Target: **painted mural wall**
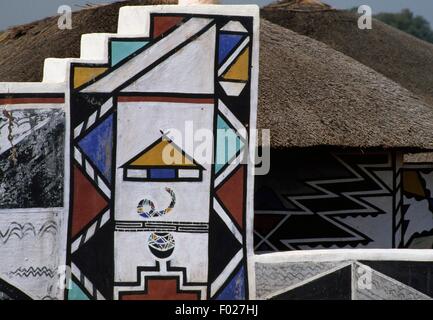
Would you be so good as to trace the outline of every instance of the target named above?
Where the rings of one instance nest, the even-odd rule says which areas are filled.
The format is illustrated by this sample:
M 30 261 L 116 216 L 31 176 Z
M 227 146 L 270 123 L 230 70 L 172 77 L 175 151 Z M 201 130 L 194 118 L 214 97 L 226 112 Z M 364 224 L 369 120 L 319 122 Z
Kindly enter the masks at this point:
M 433 182 L 433 164 L 402 164 L 401 153 L 335 153 L 323 151 L 306 151 L 281 152 L 275 151 L 272 155 L 271 172 L 266 176 L 256 176 L 255 193 L 255 252 L 260 253 L 296 250 L 354 248 L 376 248 L 380 249 L 397 248 L 433 249 L 433 204 L 432 200 Z
M 0 299 L 68 299 L 72 300 L 107 299 L 132 300 L 165 299 L 248 299 L 250 294 L 249 264 L 253 211 L 253 167 L 248 163 L 250 153 L 254 157 L 258 75 L 258 38 L 259 10 L 257 6 L 149 6 L 121 8 L 118 34 L 89 34 L 82 37 L 81 59 L 48 59 L 45 64 L 43 84 L 16 85 L 4 84 L 4 94 L 0 95 L 0 195 Z M 56 93 L 48 91 L 53 82 L 60 83 Z M 66 278 L 65 287 L 59 285 Z
M 403 247 L 404 231 L 403 224 L 403 203 L 401 181 L 402 158 L 400 154 L 386 153 L 335 153 L 313 150 L 282 152 L 275 151 L 271 156 L 271 170 L 268 176 L 256 176 L 255 195 L 255 251 L 258 253 L 295 250 L 353 248 L 396 248 Z
M 59 299 L 63 297 L 62 290 L 58 287 L 57 274 L 58 266 L 63 264 L 64 254 L 61 237 L 65 222 L 64 198 L 65 142 L 65 126 L 64 93 L 52 93 L 28 94 L 18 93 L 16 94 L 0 94 L 0 275 L 0 299 Z
M 363 153 L 286 150 L 272 153 L 271 173 L 253 179 L 254 167 L 245 158 L 254 157 L 257 102 L 259 9 L 255 6 L 147 6 L 121 8 L 117 34 L 92 34 L 82 36 L 81 59 L 47 59 L 44 68 L 44 83 L 0 85 L 0 299 L 138 300 L 170 299 L 430 299 L 433 295 L 431 252 L 432 245 L 433 229 L 432 212 L 433 164 L 403 165 L 401 154 L 391 152 Z M 211 149 L 210 157 L 202 154 L 205 149 Z M 412 247 L 411 251 L 387 250 Z
M 433 296 L 433 262 L 432 246 L 433 218 L 432 202 L 433 163 L 402 164 L 402 154 L 389 152 L 371 153 L 332 152 L 313 150 L 272 152 L 271 172 L 266 176 L 257 176 L 255 183 L 255 226 L 254 230 L 256 299 L 285 300 L 313 299 L 348 300 L 431 300 Z
M 403 169 L 403 208 L 405 227 L 404 247 L 416 249 L 433 249 L 433 163 L 406 163 Z

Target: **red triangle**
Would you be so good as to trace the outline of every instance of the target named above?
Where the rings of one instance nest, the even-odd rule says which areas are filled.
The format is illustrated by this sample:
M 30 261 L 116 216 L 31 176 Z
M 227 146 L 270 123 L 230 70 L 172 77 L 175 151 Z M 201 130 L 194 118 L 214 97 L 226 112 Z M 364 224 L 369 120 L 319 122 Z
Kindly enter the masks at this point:
M 180 23 L 183 19 L 183 17 L 175 16 L 155 16 L 153 20 L 153 33 L 152 37 L 155 38 L 166 32 L 173 27 Z
M 101 195 L 87 178 L 83 174 L 80 169 L 74 166 L 74 189 L 73 202 L 72 225 L 72 237 L 74 237 L 87 225 L 106 207 L 109 206 L 107 202 Z
M 224 182 L 222 186 L 220 186 L 216 192 L 217 196 L 224 206 L 229 212 L 227 212 L 231 215 L 241 228 L 243 228 L 244 202 L 245 195 L 244 192 L 244 178 L 245 170 L 242 164 L 236 171 L 233 175 Z

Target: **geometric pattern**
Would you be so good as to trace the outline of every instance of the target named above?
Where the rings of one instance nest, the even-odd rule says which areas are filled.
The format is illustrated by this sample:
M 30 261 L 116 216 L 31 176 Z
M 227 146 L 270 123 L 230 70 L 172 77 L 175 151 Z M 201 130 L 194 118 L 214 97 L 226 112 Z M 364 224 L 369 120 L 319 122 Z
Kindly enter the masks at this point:
M 0 278 L 0 301 L 3 300 L 31 300 L 31 298 L 23 292 L 14 286 L 10 284 L 6 281 Z
M 416 164 L 411 164 L 404 167 L 402 171 L 403 187 L 403 207 L 404 231 L 404 247 L 416 249 L 433 249 L 433 187 L 432 183 L 433 179 L 433 170 L 430 165 Z
M 243 148 L 244 144 L 240 136 L 236 133 L 236 129 L 232 127 L 228 124 L 228 120 L 225 120 L 222 115 L 218 115 L 217 122 L 217 128 L 216 155 L 216 159 L 215 172 L 217 173 L 235 157 L 240 151 Z
M 429 290 L 429 281 L 433 267 L 431 263 L 421 262 L 408 262 L 410 266 L 401 261 L 347 261 L 341 260 L 330 262 L 295 262 L 273 263 L 256 263 L 256 271 L 257 299 L 298 300 L 318 299 L 323 300 L 433 300 L 433 290 Z M 419 272 L 414 274 L 415 269 Z
M 112 298 L 113 267 L 114 263 L 113 242 L 114 236 L 111 230 L 113 223 L 111 206 L 112 190 L 113 183 L 112 164 L 114 145 L 114 101 L 110 98 L 102 98 L 99 104 L 88 117 L 83 119 L 79 106 L 88 98 L 79 95 L 77 91 L 71 88 L 71 122 L 77 126 L 73 128 L 74 137 L 71 147 L 72 162 L 71 191 L 73 201 L 70 206 L 69 220 L 69 233 L 67 262 L 71 267 L 73 278 L 71 284 L 71 290 L 64 295 L 70 299 L 82 300 L 86 297 L 101 300 Z M 80 72 L 88 68 L 77 66 Z M 85 82 L 81 77 L 81 87 Z M 107 68 L 96 68 L 100 70 L 107 70 Z
M 185 291 L 179 290 L 178 278 L 173 278 L 167 277 L 164 279 L 157 279 L 147 278 L 145 287 L 148 289 L 142 293 L 121 293 L 120 300 L 198 300 L 200 296 L 199 293 Z
M 113 124 L 113 115 L 111 115 L 102 122 L 78 142 L 78 144 L 83 151 L 92 161 L 99 170 L 109 182 L 111 178 L 112 146 L 110 144 L 113 140 L 112 136 L 111 136 L 113 132 L 112 128 Z
M 111 41 L 110 54 L 110 59 L 112 67 L 116 65 L 123 60 L 145 46 L 149 42 L 145 41 L 132 41 L 128 39 L 124 39 L 122 40 L 119 39 Z
M 204 168 L 188 155 L 171 140 L 163 136 L 138 154 L 122 166 L 124 170 L 124 181 L 162 181 L 166 182 L 171 181 L 201 181 Z
M 338 248 L 399 248 L 404 235 L 401 231 L 402 196 L 399 187 L 400 170 L 394 155 L 385 153 L 359 155 L 355 153 L 336 154 L 318 151 L 310 153 L 298 153 L 293 156 L 285 155 L 289 160 L 283 163 L 275 159 L 268 176 L 257 176 L 255 199 L 255 248 L 256 252 Z M 278 179 L 284 183 L 275 183 L 275 179 Z M 321 168 L 314 171 L 310 168 Z M 279 158 L 276 154 L 272 159 Z
M 361 286 L 362 281 L 358 272 L 354 272 L 355 288 L 353 291 L 353 300 L 432 300 L 432 298 L 413 288 L 401 282 L 389 277 L 382 273 L 372 269 L 371 274 L 371 286 L 369 287 Z M 354 270 L 361 268 L 367 269 L 369 267 L 358 262 L 353 265 Z
M 218 63 L 221 64 L 227 57 L 230 53 L 239 43 L 243 36 L 239 34 L 221 33 L 220 32 L 219 41 Z
M 246 202 L 246 194 L 247 168 L 242 164 L 247 150 L 248 133 L 240 118 L 235 116 L 233 110 L 239 109 L 242 99 L 241 95 L 236 99 L 230 100 L 230 104 L 226 105 L 223 101 L 226 96 L 227 92 L 222 93 L 218 102 L 218 115 L 216 121 L 216 135 L 215 176 L 214 183 L 215 193 L 213 199 L 213 210 L 210 217 L 210 230 L 209 249 L 215 257 L 209 256 L 210 297 L 218 299 L 239 299 L 243 296 L 248 296 L 248 286 L 245 275 L 246 263 L 245 251 L 246 245 L 245 234 Z M 225 243 L 225 252 L 218 252 L 220 243 Z M 234 56 L 240 50 L 235 50 Z M 244 47 L 250 44 L 245 42 Z M 241 68 L 249 68 L 247 65 Z
M 76 282 L 72 280 L 71 283 L 71 287 L 68 293 L 68 300 L 89 300 L 89 298 L 81 289 L 76 283 Z
M 238 21 L 229 21 L 220 31 L 218 41 L 219 41 L 218 52 L 218 75 L 221 87 L 227 96 L 239 96 L 247 85 L 249 76 L 249 70 L 250 50 L 248 45 L 250 40 L 247 29 Z
M 109 299 L 132 300 L 177 299 L 245 299 L 249 297 L 246 249 L 246 211 L 248 168 L 243 161 L 249 150 L 248 128 L 252 128 L 251 64 L 252 60 L 253 18 L 240 16 L 150 13 L 149 38 L 111 38 L 108 42 L 108 62 L 95 64 L 71 63 L 71 118 L 73 137 L 71 145 L 71 201 L 67 262 L 72 268 L 73 279 L 71 289 L 66 296 L 70 299 Z M 163 136 L 144 148 L 132 146 L 135 155 L 119 165 L 118 143 L 123 107 L 135 106 L 146 103 L 179 105 L 188 104 L 203 108 L 212 108 L 214 137 L 214 160 L 208 169 L 198 163 L 171 139 L 169 130 L 159 128 Z M 203 183 L 206 176 L 210 186 L 208 217 L 202 221 L 166 221 L 168 214 L 176 218 L 185 196 L 179 193 L 177 183 Z M 137 270 L 132 282 L 128 272 L 128 281 L 117 281 L 120 277 L 114 267 L 120 248 L 115 247 L 120 241 L 117 236 L 124 237 L 144 234 L 139 243 L 153 255 L 153 261 L 132 262 Z M 169 207 L 160 205 L 158 198 L 145 194 L 134 203 L 134 215 L 124 220 L 119 211 L 120 196 L 115 191 L 118 184 L 149 190 L 145 186 L 166 183 L 157 189 L 167 190 L 172 199 Z M 193 272 L 176 260 L 184 237 L 200 237 L 207 240 L 206 269 Z M 192 281 L 190 273 L 204 272 L 206 281 Z M 192 65 L 183 63 L 190 56 L 198 56 Z M 148 127 L 135 134 L 145 136 L 151 132 Z M 168 153 L 175 161 L 169 165 L 164 161 Z M 123 177 L 116 176 L 119 169 L 123 171 Z M 197 47 L 206 50 L 197 55 Z
M 185 268 L 172 267 L 169 261 L 157 262 L 154 267 L 138 267 L 137 272 L 137 280 L 134 282 L 128 282 L 116 283 L 115 294 L 119 300 L 201 300 L 206 298 L 206 290 L 202 283 L 193 283 L 188 281 L 187 273 Z
M 246 169 L 244 165 L 242 165 L 236 169 L 226 181 L 217 187 L 216 191 L 216 195 L 225 209 L 231 216 L 236 222 L 239 228 L 243 228 L 243 218 L 244 206 L 243 195 L 245 191 L 243 182 L 244 182 L 245 173 Z
M 245 283 L 244 278 L 245 280 L 245 270 L 244 266 L 241 266 L 239 270 L 232 278 L 228 284 L 220 294 L 218 295 L 217 300 L 245 300 L 246 298 L 245 291 L 246 293 Z
M 306 262 L 298 262 L 294 263 L 256 264 L 256 273 L 261 275 L 256 279 L 256 294 L 258 299 L 266 299 L 268 296 L 280 291 L 289 291 L 291 287 L 296 287 L 305 282 L 320 275 L 337 269 L 345 263 L 338 262 L 320 262 L 316 263 Z
M 299 286 L 277 293 L 270 298 L 272 300 L 319 300 L 323 299 L 330 300 L 350 300 L 351 296 L 351 269 L 350 265 L 340 267 L 340 268 L 329 273 L 326 273 L 318 277 L 306 282 Z
M 82 86 L 98 77 L 100 75 L 104 73 L 107 69 L 106 67 L 100 67 L 96 66 L 86 67 L 85 66 L 81 67 L 77 66 L 74 70 L 74 78 L 73 83 L 74 89 L 76 89 Z

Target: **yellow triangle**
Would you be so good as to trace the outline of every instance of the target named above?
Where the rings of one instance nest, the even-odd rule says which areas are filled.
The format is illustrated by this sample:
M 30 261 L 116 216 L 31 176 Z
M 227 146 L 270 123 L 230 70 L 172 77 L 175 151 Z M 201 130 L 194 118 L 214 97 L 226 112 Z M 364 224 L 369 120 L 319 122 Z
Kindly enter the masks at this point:
M 94 79 L 101 74 L 105 72 L 108 68 L 98 67 L 97 68 L 93 67 L 75 67 L 74 70 L 74 88 L 77 88 L 90 81 Z
M 425 197 L 425 194 L 424 189 L 417 173 L 418 172 L 412 171 L 404 171 L 403 176 L 403 185 L 404 191 L 405 191 L 412 194 L 417 195 L 421 197 Z
M 239 80 L 246 81 L 248 80 L 249 68 L 249 48 L 246 48 L 240 56 L 238 56 L 235 62 L 223 76 L 224 79 L 229 80 Z
M 129 165 L 133 166 L 192 166 L 197 166 L 180 151 L 176 148 L 168 141 L 162 139 L 162 141 L 149 150 L 143 154 Z

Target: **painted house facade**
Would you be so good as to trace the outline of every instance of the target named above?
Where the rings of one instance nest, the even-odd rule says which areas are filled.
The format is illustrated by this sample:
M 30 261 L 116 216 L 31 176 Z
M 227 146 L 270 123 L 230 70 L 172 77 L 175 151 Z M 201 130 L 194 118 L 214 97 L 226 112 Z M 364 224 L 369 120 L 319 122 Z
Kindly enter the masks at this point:
M 432 222 L 431 195 L 433 165 L 404 163 L 404 153 L 432 150 L 431 108 L 395 83 L 318 42 L 259 19 L 257 7 L 245 6 L 192 7 L 165 6 L 161 7 L 124 7 L 120 12 L 118 34 L 92 34 L 81 37 L 81 59 L 47 59 L 42 84 L 0 83 L 0 153 L 2 164 L 0 211 L 1 256 L 8 258 L 0 264 L 0 298 L 11 299 L 312 299 L 431 299 L 432 260 L 431 243 Z M 239 162 L 245 153 L 254 154 L 257 98 L 258 98 L 258 129 L 270 129 L 270 173 L 253 177 L 253 164 Z M 197 145 L 186 145 L 173 129 L 180 129 L 181 136 L 200 135 L 200 129 L 212 130 L 214 139 L 200 145 L 213 149 L 213 164 L 196 152 Z M 174 162 L 166 163 L 167 154 Z M 19 249 L 23 256 L 12 254 Z

